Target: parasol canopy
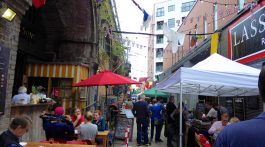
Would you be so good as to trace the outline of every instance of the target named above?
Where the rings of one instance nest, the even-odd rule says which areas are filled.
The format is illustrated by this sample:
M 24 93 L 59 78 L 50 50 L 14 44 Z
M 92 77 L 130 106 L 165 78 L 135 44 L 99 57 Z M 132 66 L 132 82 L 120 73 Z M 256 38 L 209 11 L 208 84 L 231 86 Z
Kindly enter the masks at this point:
M 160 97 L 167 98 L 168 96 L 169 95 L 163 92 L 159 91 L 156 91 L 158 90 L 154 87 L 144 92 L 143 94 L 148 97 Z
M 75 84 L 74 86 L 76 87 L 80 87 L 97 86 L 103 86 L 118 85 L 135 84 L 140 84 L 140 82 L 135 81 L 123 76 L 119 75 L 107 70 L 101 72 L 86 79 L 82 81 Z

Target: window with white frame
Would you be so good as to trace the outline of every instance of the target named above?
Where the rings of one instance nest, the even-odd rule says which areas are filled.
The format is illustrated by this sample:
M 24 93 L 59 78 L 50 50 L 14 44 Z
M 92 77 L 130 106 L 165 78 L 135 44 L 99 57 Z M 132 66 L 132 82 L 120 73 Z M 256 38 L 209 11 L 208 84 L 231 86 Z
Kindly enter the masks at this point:
M 156 13 L 156 17 L 159 17 L 164 16 L 164 7 L 160 7 L 162 8 L 157 8 Z
M 163 70 L 163 62 L 160 62 L 156 63 L 156 72 L 162 72 Z
M 157 24 L 157 30 L 162 30 L 163 28 L 164 21 L 158 21 Z
M 203 21 L 204 25 L 204 32 L 205 34 L 209 32 L 207 32 L 208 26 L 207 20 L 205 15 L 203 18 L 204 22 Z M 207 38 L 207 35 L 205 35 L 205 38 Z
M 238 0 L 239 6 L 239 10 L 242 10 L 244 7 L 245 0 Z
M 163 42 L 163 40 L 164 36 L 162 35 L 157 35 L 156 38 L 156 43 L 158 44 L 162 44 Z
M 174 28 L 175 26 L 175 18 L 171 18 L 173 19 L 168 19 L 168 27 L 170 28 Z
M 216 3 L 213 7 L 215 8 L 213 8 L 214 10 L 214 30 L 215 32 L 218 28 L 218 7 Z
M 195 1 L 192 1 L 188 2 L 182 3 L 181 11 L 184 12 L 186 12 L 190 11 L 195 3 Z
M 175 5 L 169 5 L 168 8 L 168 12 L 175 11 Z
M 163 58 L 163 48 L 157 48 L 156 51 L 156 58 Z

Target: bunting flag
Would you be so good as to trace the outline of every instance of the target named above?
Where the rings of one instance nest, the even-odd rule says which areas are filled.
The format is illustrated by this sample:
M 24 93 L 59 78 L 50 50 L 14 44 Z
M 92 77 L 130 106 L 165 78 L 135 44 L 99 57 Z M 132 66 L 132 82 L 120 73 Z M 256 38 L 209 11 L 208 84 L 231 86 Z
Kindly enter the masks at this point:
M 36 9 L 37 9 L 45 5 L 46 1 L 47 0 L 32 0 L 32 3 Z
M 145 31 L 149 26 L 151 19 L 151 15 L 148 14 L 143 8 L 139 6 L 139 4 L 134 1 L 136 0 L 132 0 L 132 1 L 139 9 L 140 10 L 142 11 L 144 15 L 143 18 L 143 26 L 142 24 L 141 29 L 142 31 L 144 27 Z
M 177 32 L 176 32 L 173 30 L 169 28 L 168 27 L 166 23 L 164 23 L 163 30 L 164 35 L 166 36 L 169 42 L 172 42 L 172 52 L 175 53 L 177 52 L 179 46 L 183 46 L 185 37 L 185 34 Z
M 193 35 L 191 38 L 190 46 L 192 47 L 196 45 L 196 44 L 199 39 L 203 39 L 204 37 L 205 36 L 197 35 Z
M 211 54 L 210 52 L 211 55 L 215 53 L 217 53 L 218 47 L 218 45 L 219 33 L 215 33 L 211 35 Z

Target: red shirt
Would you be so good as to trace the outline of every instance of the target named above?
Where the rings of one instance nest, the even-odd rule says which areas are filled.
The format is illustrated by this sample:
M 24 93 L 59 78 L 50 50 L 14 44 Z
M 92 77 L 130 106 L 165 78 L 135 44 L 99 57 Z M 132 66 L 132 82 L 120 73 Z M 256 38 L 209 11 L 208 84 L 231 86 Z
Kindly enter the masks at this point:
M 74 127 L 79 127 L 82 122 L 85 122 L 85 119 L 83 115 L 81 115 L 81 117 L 78 122 Z M 73 123 L 76 121 L 77 117 L 76 116 L 72 116 L 71 119 Z

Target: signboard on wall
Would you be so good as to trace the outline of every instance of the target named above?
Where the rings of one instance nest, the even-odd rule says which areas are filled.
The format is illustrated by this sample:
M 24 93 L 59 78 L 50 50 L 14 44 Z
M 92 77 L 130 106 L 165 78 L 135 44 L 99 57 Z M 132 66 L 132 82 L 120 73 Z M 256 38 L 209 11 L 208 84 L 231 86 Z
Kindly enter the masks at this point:
M 6 96 L 7 84 L 8 70 L 8 66 L 10 51 L 9 49 L 5 48 L 1 45 L 0 46 L 0 56 L 1 54 L 0 59 L 0 115 L 3 115 L 5 111 L 5 102 Z
M 248 63 L 265 57 L 265 7 L 263 1 L 262 3 L 258 5 L 255 9 L 248 12 L 236 21 L 230 26 L 229 25 L 228 34 L 228 55 L 231 59 L 239 62 L 245 64 L 243 63 Z

